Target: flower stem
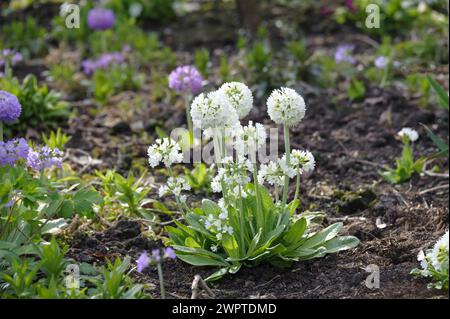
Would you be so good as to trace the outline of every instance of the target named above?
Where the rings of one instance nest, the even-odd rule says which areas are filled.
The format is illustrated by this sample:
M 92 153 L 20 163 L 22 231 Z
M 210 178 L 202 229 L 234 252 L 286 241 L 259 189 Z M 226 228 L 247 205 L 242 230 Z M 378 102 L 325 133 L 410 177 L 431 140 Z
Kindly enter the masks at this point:
M 0 121 L 0 140 L 2 143 L 3 139 L 3 123 L 4 122 Z
M 193 145 L 194 139 L 193 124 L 190 112 L 190 102 L 191 98 L 190 94 L 185 94 L 184 96 L 185 104 L 186 116 L 187 124 L 190 136 L 190 143 L 192 147 Z
M 284 140 L 285 144 L 286 162 L 287 167 L 291 166 L 290 165 L 290 144 L 289 133 L 289 129 L 287 125 L 284 125 Z M 285 183 L 283 191 L 283 195 L 282 199 L 283 207 L 286 205 L 287 201 L 288 192 L 289 184 L 289 177 L 285 172 Z
M 299 194 L 300 186 L 300 173 L 298 170 L 297 174 L 296 183 L 296 188 L 294 198 L 294 203 L 297 199 Z
M 160 291 L 161 299 L 166 299 L 165 294 L 164 280 L 163 275 L 162 267 L 160 262 L 158 262 L 157 265 L 158 274 L 160 286 Z

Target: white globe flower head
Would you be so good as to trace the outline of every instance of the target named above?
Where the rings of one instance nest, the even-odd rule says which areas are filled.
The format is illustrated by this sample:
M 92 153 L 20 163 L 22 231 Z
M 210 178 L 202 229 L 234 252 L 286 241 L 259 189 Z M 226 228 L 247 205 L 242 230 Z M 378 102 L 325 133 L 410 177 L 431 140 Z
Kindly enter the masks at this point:
M 199 94 L 193 101 L 191 107 L 191 116 L 195 126 L 203 129 L 234 126 L 239 120 L 236 110 L 228 103 L 228 99 L 222 91 L 215 91 L 207 94 Z
M 396 134 L 402 138 L 406 137 L 410 140 L 408 141 L 414 142 L 418 140 L 419 136 L 418 132 L 416 130 L 407 127 L 403 128 Z
M 294 90 L 289 88 L 282 88 L 273 91 L 269 97 L 267 101 L 268 113 L 270 117 L 275 123 L 284 125 L 289 126 L 295 126 L 302 120 L 305 115 L 306 110 L 306 106 L 303 97 Z
M 442 270 L 443 266 L 442 264 L 445 256 L 448 263 L 449 249 L 449 231 L 447 231 L 436 243 L 433 248 L 430 255 L 430 259 L 434 268 L 439 271 Z
M 177 197 L 180 197 L 182 191 L 185 190 L 189 190 L 191 189 L 190 185 L 186 179 L 187 178 L 181 177 L 169 177 L 167 181 L 167 185 L 164 185 L 160 187 L 159 192 L 159 196 L 162 197 L 165 195 L 170 192 L 171 193 Z
M 238 82 L 230 82 L 222 85 L 222 86 L 219 90 L 224 93 L 226 97 L 228 102 L 237 112 L 239 119 L 246 117 L 250 112 L 253 106 L 253 96 L 251 91 L 245 84 Z
M 291 178 L 295 177 L 298 174 L 308 173 L 313 171 L 315 167 L 315 161 L 314 157 L 311 152 L 307 151 L 303 151 L 295 149 L 291 151 L 290 158 L 290 162 L 288 165 L 286 154 L 279 160 L 279 164 L 282 169 L 285 173 L 287 175 Z
M 243 156 L 247 155 L 251 153 L 256 153 L 257 150 L 265 144 L 267 136 L 266 131 L 263 124 L 257 123 L 254 126 L 252 121 L 249 121 L 248 126 L 241 127 L 236 134 L 235 148 L 239 156 Z
M 148 153 L 149 163 L 152 168 L 156 167 L 162 162 L 166 167 L 170 167 L 173 164 L 182 162 L 183 158 L 183 154 L 181 148 L 179 144 L 173 140 L 169 138 L 162 139 L 157 139 L 155 144 L 151 145 L 148 149 Z
M 270 185 L 277 186 L 283 186 L 285 182 L 285 175 L 279 164 L 273 161 L 271 161 L 267 164 L 262 164 L 258 173 L 258 182 L 263 185 L 265 181 L 266 182 Z

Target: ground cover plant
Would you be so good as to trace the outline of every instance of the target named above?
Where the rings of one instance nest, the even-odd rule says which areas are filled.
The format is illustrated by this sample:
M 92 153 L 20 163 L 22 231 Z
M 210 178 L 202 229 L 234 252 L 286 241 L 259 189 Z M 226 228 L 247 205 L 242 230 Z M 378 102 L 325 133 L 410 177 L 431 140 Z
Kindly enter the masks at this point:
M 234 1 L 157 0 L 143 1 L 9 1 L 0 3 L 0 298 L 62 299 L 303 298 L 448 298 L 448 2 L 439 1 L 298 1 L 294 0 Z

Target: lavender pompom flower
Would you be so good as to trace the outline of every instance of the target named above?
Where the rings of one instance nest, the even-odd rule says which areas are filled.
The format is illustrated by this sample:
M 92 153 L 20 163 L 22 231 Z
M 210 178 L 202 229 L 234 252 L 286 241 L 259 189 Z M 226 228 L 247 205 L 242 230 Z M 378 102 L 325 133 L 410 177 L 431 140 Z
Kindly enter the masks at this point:
M 113 12 L 111 10 L 103 8 L 94 8 L 89 11 L 87 19 L 88 26 L 92 29 L 97 30 L 105 30 L 109 29 L 113 27 L 115 23 L 115 16 Z
M 0 51 L 0 67 L 4 67 L 6 64 L 6 62 L 8 62 L 13 66 L 22 61 L 23 59 L 23 57 L 21 53 L 10 49 L 2 49 L 4 50 Z
M 91 75 L 95 70 L 100 69 L 105 69 L 107 68 L 114 63 L 121 64 L 125 62 L 125 58 L 123 54 L 119 52 L 110 52 L 112 53 L 107 53 L 103 54 L 97 59 L 87 59 L 82 62 L 82 66 L 83 72 L 87 75 Z
M 387 66 L 389 61 L 387 57 L 383 56 L 380 56 L 376 58 L 374 62 L 375 66 L 379 69 L 383 69 Z
M 17 120 L 21 114 L 22 108 L 20 103 L 16 96 L 12 94 L 5 91 L 0 91 L 0 122 L 11 122 Z
M 352 64 L 356 64 L 356 59 L 352 56 L 353 50 L 354 52 L 355 46 L 353 45 L 345 44 L 338 46 L 338 47 L 335 54 L 335 59 L 336 63 L 340 63 L 344 62 Z
M 147 254 L 146 252 L 143 252 L 137 260 L 137 271 L 140 273 L 142 273 L 145 268 L 148 267 L 149 263 L 150 263 L 150 259 Z
M 165 249 L 164 254 L 164 258 L 166 259 L 170 259 L 174 260 L 176 259 L 176 255 L 174 249 L 171 247 L 169 247 Z
M 198 70 L 194 66 L 187 65 L 178 67 L 170 73 L 169 78 L 169 87 L 174 90 L 179 92 L 196 94 L 200 91 L 203 85 L 203 79 Z
M 22 138 L 19 139 L 14 139 L 6 142 L 0 141 L 0 166 L 4 166 L 9 165 L 13 166 L 21 159 L 27 160 L 29 152 L 29 147 L 26 140 Z
M 30 150 L 27 160 L 27 166 L 37 171 L 41 171 L 46 168 L 50 168 L 55 166 L 59 168 L 62 166 L 62 152 L 58 148 L 52 149 L 47 146 L 42 147 L 38 147 L 34 150 Z

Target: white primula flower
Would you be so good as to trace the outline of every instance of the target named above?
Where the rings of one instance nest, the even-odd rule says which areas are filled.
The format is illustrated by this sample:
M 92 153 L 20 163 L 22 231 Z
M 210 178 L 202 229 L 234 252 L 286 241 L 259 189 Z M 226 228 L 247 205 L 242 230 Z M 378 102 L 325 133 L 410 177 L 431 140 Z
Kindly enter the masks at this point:
M 257 150 L 265 144 L 267 136 L 265 129 L 263 124 L 257 123 L 254 126 L 251 120 L 248 125 L 240 128 L 236 134 L 235 148 L 238 155 L 243 156 L 256 153 Z
M 267 164 L 262 164 L 258 173 L 258 180 L 260 184 L 264 184 L 264 182 L 266 182 L 270 185 L 277 186 L 283 186 L 284 184 L 285 178 L 283 170 L 281 168 L 278 163 L 271 161 Z
M 235 125 L 239 121 L 236 110 L 228 103 L 228 98 L 220 91 L 215 91 L 207 94 L 202 93 L 193 100 L 191 107 L 191 116 L 195 126 L 204 129 Z
M 148 149 L 148 153 L 149 163 L 152 168 L 158 166 L 162 162 L 166 167 L 170 167 L 174 163 L 178 163 L 182 162 L 183 158 L 183 154 L 181 148 L 179 144 L 173 140 L 168 138 L 162 139 L 157 139 L 155 144 L 151 145 Z
M 247 159 L 243 157 L 238 157 L 238 161 L 234 162 L 232 157 L 226 157 L 223 159 L 224 167 L 219 168 L 216 176 L 212 179 L 211 185 L 213 192 L 223 192 L 222 183 L 226 185 L 228 189 L 229 188 L 234 189 L 238 185 L 243 186 L 247 184 L 251 181 L 250 177 L 248 176 L 248 172 L 253 170 L 253 164 Z
M 448 261 L 449 249 L 449 231 L 447 231 L 436 243 L 431 251 L 430 255 L 430 259 L 432 264 L 435 269 L 439 271 L 443 269 L 442 268 L 443 256 L 447 255 L 447 259 Z
M 424 251 L 421 250 L 418 255 L 417 258 L 417 259 L 420 263 L 422 268 L 425 270 L 429 269 L 428 268 L 428 264 Z
M 298 94 L 295 90 L 288 88 L 281 88 L 272 92 L 267 101 L 268 113 L 270 117 L 275 123 L 289 126 L 293 126 L 297 124 L 302 120 L 305 115 L 306 107 L 305 102 L 302 96 Z
M 315 167 L 315 161 L 314 157 L 311 152 L 298 150 L 293 149 L 290 155 L 290 163 L 288 166 L 287 161 L 286 154 L 279 160 L 279 164 L 283 171 L 291 178 L 295 177 L 298 174 L 308 173 L 313 171 Z
M 219 90 L 224 93 L 227 98 L 228 102 L 236 111 L 240 119 L 241 119 L 247 116 L 251 110 L 253 106 L 253 97 L 252 93 L 248 87 L 244 84 L 239 82 L 232 82 L 223 84 Z
M 210 248 L 211 251 L 215 253 L 216 252 L 218 251 L 218 247 L 216 245 L 212 245 Z
M 419 135 L 417 131 L 413 129 L 406 127 L 404 128 L 403 128 L 396 134 L 402 138 L 406 136 L 412 142 L 416 142 L 419 137 Z
M 186 191 L 191 189 L 190 185 L 186 179 L 187 178 L 181 177 L 170 177 L 167 181 L 167 185 L 164 185 L 160 187 L 159 192 L 159 196 L 162 197 L 168 193 L 172 193 L 174 196 L 179 197 L 182 202 L 186 202 L 186 197 L 185 195 L 181 196 L 181 192 L 185 190 L 187 190 Z

